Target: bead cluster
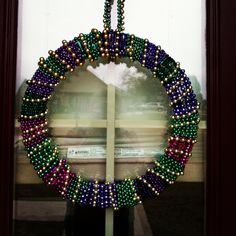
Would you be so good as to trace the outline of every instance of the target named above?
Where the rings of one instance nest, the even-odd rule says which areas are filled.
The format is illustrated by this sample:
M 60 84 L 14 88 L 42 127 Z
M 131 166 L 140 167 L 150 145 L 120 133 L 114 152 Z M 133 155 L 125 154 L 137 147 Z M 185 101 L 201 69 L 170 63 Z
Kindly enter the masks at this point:
M 113 207 L 115 209 L 133 206 L 147 199 L 159 195 L 168 185 L 173 183 L 179 175 L 183 175 L 185 165 L 191 155 L 193 146 L 196 142 L 199 119 L 198 109 L 199 105 L 197 101 L 189 79 L 180 65 L 176 62 L 163 50 L 146 39 L 142 39 L 132 35 L 117 31 L 106 29 L 103 32 L 93 29 L 89 34 L 82 34 L 68 42 L 63 40 L 61 47 L 54 51 L 50 50 L 48 58 L 40 58 L 39 67 L 36 71 L 31 80 L 27 81 L 28 86 L 24 96 L 19 120 L 25 147 L 28 153 L 28 157 L 33 165 L 38 174 L 46 184 L 53 186 L 64 198 L 81 205 L 88 205 L 96 207 L 105 208 Z M 72 172 L 66 160 L 60 158 L 60 154 L 56 146 L 53 144 L 48 136 L 47 119 L 46 121 L 47 109 L 47 103 L 60 81 L 66 79 L 66 72 L 71 72 L 78 66 L 83 65 L 86 59 L 92 62 L 100 57 L 104 57 L 110 60 L 119 57 L 128 57 L 132 61 L 138 61 L 143 66 L 151 71 L 154 77 L 158 78 L 165 89 L 170 101 L 172 112 L 170 119 L 170 131 L 171 135 L 163 154 L 144 175 L 132 179 L 116 180 L 110 183 L 104 181 L 90 180 L 77 175 Z M 109 21 L 104 20 L 108 29 L 109 27 Z M 108 8 L 111 1 L 106 1 Z M 109 10 L 106 14 L 109 16 Z M 119 4 L 123 4 L 122 0 Z

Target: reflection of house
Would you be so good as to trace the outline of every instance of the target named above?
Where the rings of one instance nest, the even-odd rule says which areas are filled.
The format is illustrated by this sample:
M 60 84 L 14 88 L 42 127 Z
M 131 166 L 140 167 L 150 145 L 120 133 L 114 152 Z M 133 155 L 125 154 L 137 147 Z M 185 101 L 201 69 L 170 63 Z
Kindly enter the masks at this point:
M 106 102 L 107 86 L 104 82 L 100 80 L 94 75 L 85 70 L 81 70 L 72 74 L 61 86 L 57 88 L 57 91 L 52 99 L 51 103 L 49 105 L 49 109 L 52 113 L 54 118 L 57 118 L 59 114 L 63 114 L 69 116 L 67 117 L 81 118 L 104 119 L 106 115 Z

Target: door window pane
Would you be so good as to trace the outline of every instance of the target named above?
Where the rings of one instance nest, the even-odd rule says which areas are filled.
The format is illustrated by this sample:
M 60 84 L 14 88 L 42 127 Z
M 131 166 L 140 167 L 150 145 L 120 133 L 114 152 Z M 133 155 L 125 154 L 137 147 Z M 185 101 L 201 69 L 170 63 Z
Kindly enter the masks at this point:
M 114 149 L 115 165 L 115 178 L 120 179 L 137 176 L 145 173 L 146 168 L 150 167 L 153 160 L 162 154 L 167 142 L 170 110 L 168 98 L 163 88 L 157 79 L 153 79 L 151 73 L 146 70 L 138 63 L 132 63 L 127 60 L 121 60 L 115 64 L 111 62 L 108 66 L 104 60 L 99 60 L 92 65 L 86 64 L 68 75 L 68 79 L 60 84 L 50 102 L 48 118 L 50 135 L 58 146 L 62 158 L 66 158 L 76 173 L 89 178 L 104 179 L 106 175 L 106 158 L 109 147 L 107 134 L 108 122 L 107 114 L 112 105 L 108 103 L 108 94 L 109 88 L 113 87 L 114 102 L 112 106 L 115 113 L 114 123 L 115 143 Z M 156 199 L 149 200 L 131 209 L 121 210 L 115 213 L 114 231 L 123 235 L 155 235 L 166 236 L 174 234 L 199 236 L 204 235 L 203 229 L 204 221 L 204 169 L 206 157 L 206 94 L 205 31 L 205 0 L 195 0 L 161 1 L 149 0 L 145 2 L 131 0 L 125 2 L 126 32 L 134 34 L 142 38 L 148 38 L 152 43 L 159 44 L 176 60 L 181 62 L 181 68 L 185 68 L 201 106 L 200 113 L 201 119 L 198 135 L 198 143 L 194 146 L 193 153 L 186 167 L 184 176 L 180 176 L 175 184 L 171 186 Z M 20 110 L 21 99 L 26 88 L 25 81 L 31 78 L 37 67 L 37 61 L 40 56 L 47 57 L 47 50 L 59 47 L 62 39 L 69 40 L 83 32 L 89 32 L 92 27 L 102 30 L 102 18 L 104 1 L 72 1 L 68 4 L 61 0 L 53 1 L 21 0 L 19 6 L 17 83 L 16 100 L 15 151 L 16 168 L 15 173 L 15 198 L 14 202 L 15 212 L 15 235 L 71 235 L 71 232 L 77 233 L 85 227 L 90 228 L 85 222 L 93 222 L 97 235 L 104 235 L 105 211 L 85 208 L 76 208 L 64 200 L 56 193 L 42 183 L 26 156 L 17 120 Z

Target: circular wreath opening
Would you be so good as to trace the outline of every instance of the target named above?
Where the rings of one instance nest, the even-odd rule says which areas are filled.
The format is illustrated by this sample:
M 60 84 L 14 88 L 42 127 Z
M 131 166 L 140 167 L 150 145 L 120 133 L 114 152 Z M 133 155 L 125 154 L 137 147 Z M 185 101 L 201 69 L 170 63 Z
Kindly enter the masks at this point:
M 174 61 L 164 50 L 147 40 L 129 34 L 111 30 L 101 32 L 93 28 L 89 34 L 82 34 L 68 42 L 63 40 L 63 45 L 54 51 L 50 50 L 49 55 L 46 59 L 40 57 L 39 66 L 31 80 L 27 81 L 28 85 L 23 99 L 23 103 L 21 109 L 21 115 L 19 119 L 22 132 L 23 140 L 29 158 L 39 176 L 46 184 L 54 187 L 64 198 L 81 205 L 87 205 L 104 208 L 112 207 L 116 209 L 133 206 L 149 198 L 152 198 L 160 194 L 169 184 L 173 184 L 179 175 L 183 174 L 185 166 L 191 154 L 193 146 L 196 142 L 199 119 L 198 111 L 199 107 L 195 94 L 192 88 L 191 83 L 184 70 L 180 68 L 180 64 Z M 170 119 L 170 135 L 167 146 L 164 150 L 164 154 L 157 160 L 153 163 L 153 167 L 147 169 L 146 173 L 133 179 L 129 178 L 122 180 L 115 180 L 112 182 L 100 181 L 93 179 L 86 179 L 74 173 L 65 159 L 61 159 L 56 145 L 51 140 L 48 135 L 48 124 L 46 117 L 48 112 L 47 107 L 47 103 L 59 82 L 66 79 L 66 72 L 72 72 L 77 66 L 83 66 L 86 60 L 92 63 L 101 57 L 109 61 L 119 58 L 128 58 L 132 62 L 140 62 L 142 66 L 146 68 L 153 73 L 153 77 L 157 78 L 163 86 L 169 98 L 172 111 Z

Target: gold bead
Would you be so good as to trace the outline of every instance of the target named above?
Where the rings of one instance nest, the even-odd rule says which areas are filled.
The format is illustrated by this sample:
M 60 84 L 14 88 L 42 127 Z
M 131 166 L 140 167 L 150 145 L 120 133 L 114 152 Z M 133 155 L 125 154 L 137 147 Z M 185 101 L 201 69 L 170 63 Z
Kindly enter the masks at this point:
M 96 33 L 98 32 L 98 30 L 94 28 L 91 30 L 91 32 Z

